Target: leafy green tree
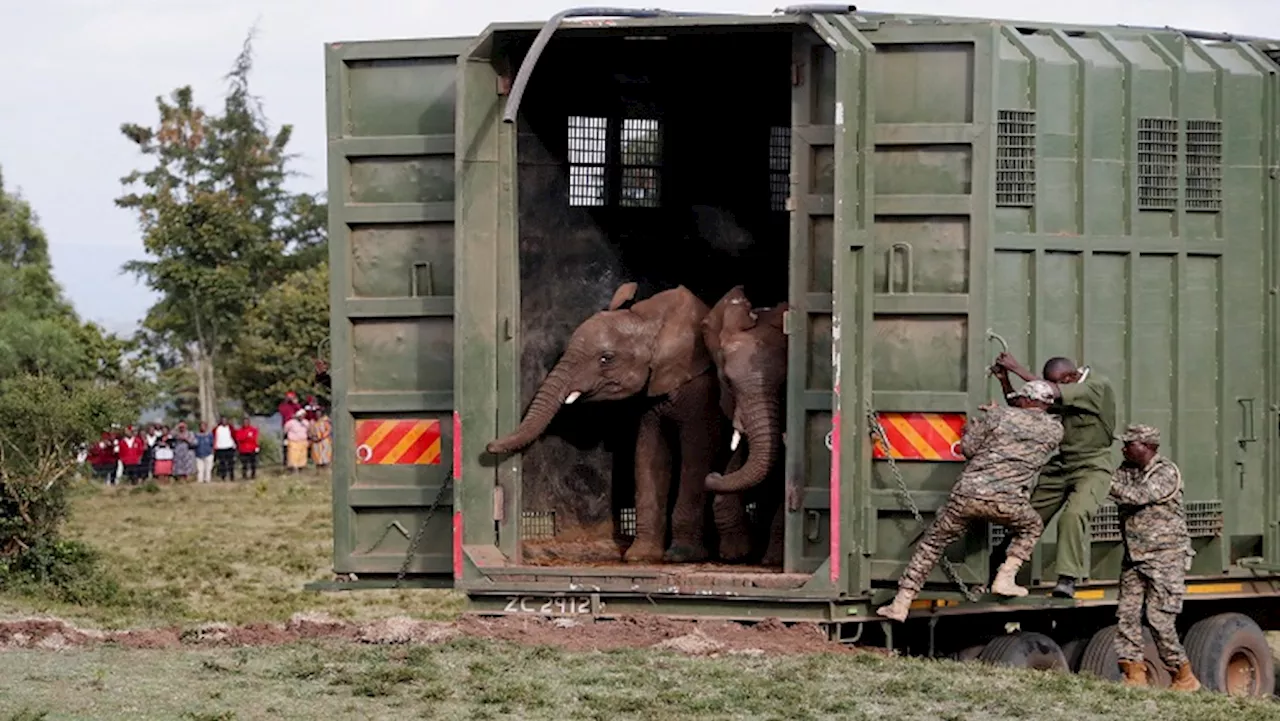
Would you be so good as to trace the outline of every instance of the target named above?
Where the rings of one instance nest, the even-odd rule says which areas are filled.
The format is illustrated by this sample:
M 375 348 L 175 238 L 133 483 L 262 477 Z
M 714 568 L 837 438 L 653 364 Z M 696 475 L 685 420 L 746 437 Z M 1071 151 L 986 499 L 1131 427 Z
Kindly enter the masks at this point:
M 183 364 L 194 370 L 201 419 L 212 424 L 218 407 L 218 378 L 237 342 L 242 320 L 257 298 L 289 274 L 314 265 L 324 254 L 324 206 L 314 196 L 289 193 L 284 187 L 292 157 L 286 151 L 293 129 L 286 124 L 273 133 L 257 99 L 250 92 L 248 80 L 252 67 L 251 34 L 227 77 L 229 86 L 221 115 L 211 116 L 196 104 L 190 86 L 176 89 L 168 99 L 156 98 L 160 121 L 153 127 L 124 123 L 121 132 L 155 163 L 149 170 L 138 170 L 121 179 L 128 192 L 116 200 L 118 206 L 136 211 L 149 259 L 130 262 L 124 267 L 161 294 L 161 300 L 149 310 L 143 325 L 175 349 Z
M 249 411 L 269 415 L 286 392 L 292 390 L 304 398 L 308 394 L 325 395 L 325 390 L 316 384 L 312 356 L 329 336 L 328 267 L 326 263 L 318 268 L 294 272 L 264 294 L 245 317 L 236 350 L 228 369 L 228 385 L 231 392 L 241 398 Z

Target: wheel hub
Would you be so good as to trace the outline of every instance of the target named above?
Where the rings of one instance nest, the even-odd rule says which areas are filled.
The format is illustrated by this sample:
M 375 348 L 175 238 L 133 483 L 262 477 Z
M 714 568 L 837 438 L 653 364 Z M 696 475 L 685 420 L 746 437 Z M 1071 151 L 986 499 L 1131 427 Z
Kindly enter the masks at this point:
M 1227 694 L 1235 696 L 1249 696 L 1254 694 L 1258 687 L 1259 681 L 1258 677 L 1259 667 L 1257 660 L 1248 649 L 1239 649 L 1228 659 L 1225 676 Z

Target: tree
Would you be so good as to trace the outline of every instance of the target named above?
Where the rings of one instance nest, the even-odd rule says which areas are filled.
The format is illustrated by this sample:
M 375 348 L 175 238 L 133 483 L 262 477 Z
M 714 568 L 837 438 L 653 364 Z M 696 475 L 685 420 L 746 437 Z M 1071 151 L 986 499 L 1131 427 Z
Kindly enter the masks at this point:
M 242 399 L 247 409 L 264 415 L 272 412 L 279 399 L 290 389 L 304 398 L 309 394 L 325 395 L 325 390 L 315 383 L 315 368 L 305 350 L 318 348 L 329 335 L 328 264 L 315 269 L 295 272 L 264 294 L 245 317 L 233 361 L 229 364 L 227 376 L 230 391 Z
M 272 133 L 260 103 L 250 92 L 248 80 L 252 67 L 252 32 L 227 77 L 229 85 L 221 115 L 211 116 L 196 104 L 189 85 L 173 91 L 168 99 L 156 98 L 160 121 L 153 127 L 125 123 L 120 130 L 144 155 L 155 159 L 151 170 L 133 172 L 121 180 L 128 191 L 115 202 L 137 213 L 149 259 L 127 263 L 124 267 L 162 295 L 148 313 L 143 325 L 177 350 L 182 363 L 194 370 L 201 420 L 213 424 L 218 406 L 216 389 L 224 355 L 236 346 L 241 319 L 253 307 L 254 299 L 291 273 L 314 265 L 324 254 L 324 205 L 311 195 L 289 193 L 284 187 L 292 157 L 286 151 L 293 129 L 287 124 Z

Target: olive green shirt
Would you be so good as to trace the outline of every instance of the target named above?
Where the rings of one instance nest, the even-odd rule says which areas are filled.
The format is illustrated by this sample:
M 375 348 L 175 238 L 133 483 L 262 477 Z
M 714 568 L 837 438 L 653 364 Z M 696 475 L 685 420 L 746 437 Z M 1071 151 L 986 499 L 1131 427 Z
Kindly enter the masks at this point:
M 1049 473 L 1089 469 L 1111 472 L 1110 449 L 1113 442 L 1116 419 L 1116 407 L 1114 390 L 1107 379 L 1091 371 L 1082 382 L 1059 385 L 1061 399 L 1051 408 L 1051 412 L 1061 415 L 1065 432 L 1060 447 L 1060 453 L 1051 460 L 1044 471 Z

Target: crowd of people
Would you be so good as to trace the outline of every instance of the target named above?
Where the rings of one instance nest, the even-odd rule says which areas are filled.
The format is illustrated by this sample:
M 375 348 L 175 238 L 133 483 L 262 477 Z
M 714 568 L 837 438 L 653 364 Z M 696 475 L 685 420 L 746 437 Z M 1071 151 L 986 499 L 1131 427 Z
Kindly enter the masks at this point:
M 211 428 L 201 421 L 194 432 L 185 420 L 171 427 L 162 422 L 103 431 L 99 440 L 86 449 L 85 458 L 95 477 L 113 487 L 124 481 L 133 486 L 152 479 L 163 484 L 171 481 L 209 483 L 215 475 L 220 482 L 236 481 L 237 460 L 240 480 L 256 480 L 261 452 L 260 430 L 246 415 L 235 426 L 224 416 Z M 332 460 L 332 424 L 325 409 L 312 397 L 304 404 L 299 403 L 296 393 L 290 391 L 277 409 L 281 416 L 284 442 L 283 466 L 292 472 L 301 472 L 311 462 L 317 468 L 326 468 Z

